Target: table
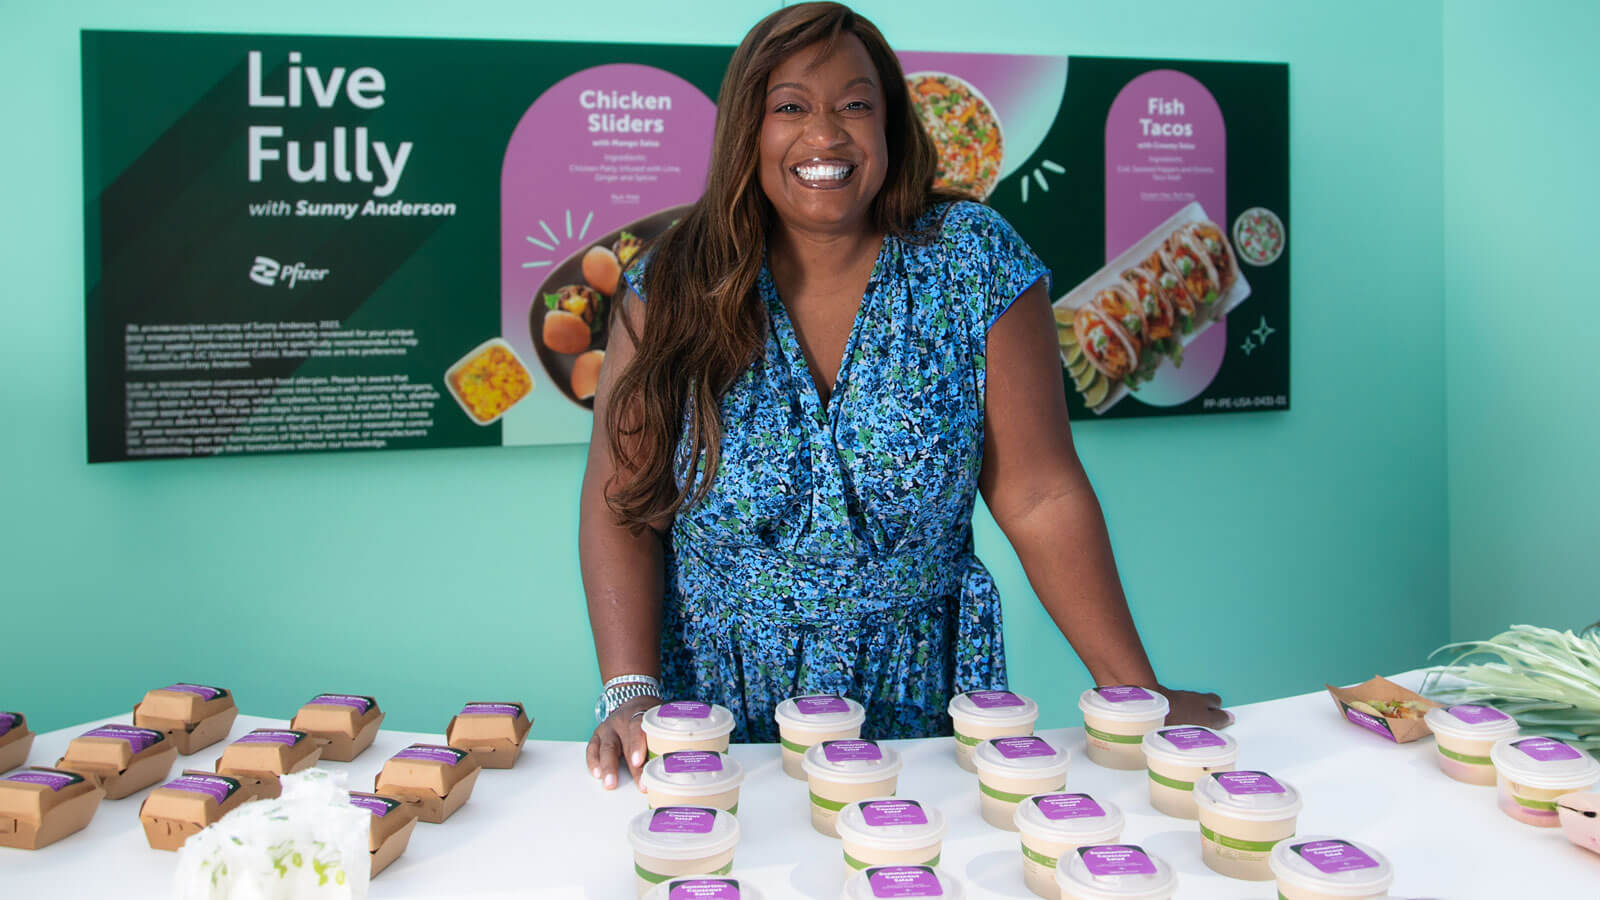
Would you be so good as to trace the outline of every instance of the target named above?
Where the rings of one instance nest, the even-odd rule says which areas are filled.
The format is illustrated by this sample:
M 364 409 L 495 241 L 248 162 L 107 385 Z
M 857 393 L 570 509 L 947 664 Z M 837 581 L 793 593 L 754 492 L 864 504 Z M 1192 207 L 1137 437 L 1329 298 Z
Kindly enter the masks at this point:
M 1393 896 L 1440 898 L 1600 898 L 1600 857 L 1568 844 L 1558 829 L 1538 829 L 1515 822 L 1496 809 L 1493 789 L 1458 784 L 1436 770 L 1431 739 L 1398 746 L 1342 721 L 1324 692 L 1234 707 L 1242 768 L 1262 769 L 1293 783 L 1306 796 L 1299 831 L 1353 838 L 1380 848 L 1397 866 Z M 625 823 L 647 805 L 629 781 L 608 793 L 586 774 L 583 743 L 529 740 L 514 770 L 484 770 L 469 803 L 443 825 L 418 824 L 407 852 L 373 882 L 370 896 L 378 900 L 425 898 L 634 898 L 632 859 Z M 136 816 L 146 791 L 122 800 L 104 801 L 88 829 L 37 852 L 0 848 L 0 896 L 24 898 L 114 896 L 127 899 L 168 897 L 176 856 L 149 849 Z M 731 750 L 748 771 L 739 809 L 743 833 L 733 872 L 757 884 L 767 898 L 838 898 L 844 877 L 840 845 L 810 828 L 806 785 L 782 774 L 777 745 L 739 745 Z M 950 822 L 941 865 L 965 881 L 969 897 L 1032 900 L 1022 881 L 1018 837 L 989 827 L 979 816 L 976 777 L 957 767 L 947 738 L 889 742 L 905 756 L 898 795 L 938 806 Z M 1041 730 L 1040 735 L 1072 748 L 1068 788 L 1113 801 L 1128 815 L 1123 841 L 1141 845 L 1176 866 L 1181 900 L 1272 900 L 1273 883 L 1236 881 L 1214 874 L 1201 863 L 1196 823 L 1163 817 L 1149 806 L 1144 773 L 1106 770 L 1086 761 L 1082 728 Z M 368 789 L 386 758 L 414 741 L 442 742 L 442 736 L 383 730 L 371 748 L 351 763 L 322 763 L 323 768 L 347 773 L 350 788 Z M 94 725 L 130 721 L 123 716 L 38 735 L 29 763 L 49 766 L 70 740 Z M 211 768 L 225 744 L 219 744 L 177 762 L 177 767 Z M 285 727 L 281 721 L 240 715 L 229 739 L 258 727 Z M 1395 679 L 1415 689 L 1422 675 L 1413 671 Z

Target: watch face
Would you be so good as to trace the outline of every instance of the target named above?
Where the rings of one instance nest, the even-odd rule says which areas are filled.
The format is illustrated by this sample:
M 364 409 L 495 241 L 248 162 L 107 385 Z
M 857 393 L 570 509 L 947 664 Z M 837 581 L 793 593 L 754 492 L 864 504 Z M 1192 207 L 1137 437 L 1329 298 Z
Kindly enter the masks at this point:
M 596 702 L 594 710 L 595 718 L 597 725 L 601 723 L 607 718 L 606 703 L 606 699 L 603 692 Z

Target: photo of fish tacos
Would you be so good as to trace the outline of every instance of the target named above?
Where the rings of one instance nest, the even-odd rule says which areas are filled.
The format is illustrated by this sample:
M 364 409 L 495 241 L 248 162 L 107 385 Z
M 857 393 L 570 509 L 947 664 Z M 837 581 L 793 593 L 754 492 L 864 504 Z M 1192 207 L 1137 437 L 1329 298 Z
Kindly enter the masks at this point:
M 1208 256 L 1194 245 L 1191 239 L 1180 230 L 1172 234 L 1163 244 L 1160 252 L 1167 272 L 1175 276 L 1197 308 L 1197 320 L 1209 320 L 1215 317 L 1214 308 L 1223 291 L 1220 281 Z

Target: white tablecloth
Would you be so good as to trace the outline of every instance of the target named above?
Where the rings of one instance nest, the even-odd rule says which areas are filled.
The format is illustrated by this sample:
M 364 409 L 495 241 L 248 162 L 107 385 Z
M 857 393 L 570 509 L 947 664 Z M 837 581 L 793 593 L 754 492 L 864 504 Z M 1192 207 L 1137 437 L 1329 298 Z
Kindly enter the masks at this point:
M 1232 733 L 1242 745 L 1241 768 L 1263 769 L 1296 785 L 1306 797 L 1299 831 L 1352 838 L 1374 845 L 1391 858 L 1398 872 L 1392 895 L 1415 898 L 1600 898 L 1600 857 L 1568 844 L 1558 829 L 1537 829 L 1511 820 L 1496 809 L 1493 789 L 1462 785 L 1443 776 L 1434 765 L 1432 739 L 1397 746 L 1342 721 L 1324 692 L 1237 707 Z M 468 804 L 443 825 L 418 824 L 407 853 L 374 881 L 370 896 L 378 900 L 446 897 L 633 898 L 634 879 L 625 823 L 647 805 L 626 776 L 620 789 L 607 793 L 586 774 L 583 743 L 533 740 L 513 770 L 485 770 Z M 176 856 L 149 849 L 136 815 L 146 791 L 103 804 L 87 829 L 37 852 L 0 848 L 0 898 L 167 897 Z M 805 785 L 782 774 L 776 745 L 747 745 L 731 750 L 749 773 L 739 804 L 743 833 L 733 872 L 758 884 L 768 898 L 838 898 L 845 875 L 839 844 L 810 827 Z M 906 758 L 898 795 L 938 806 L 950 822 L 941 865 L 965 881 L 970 898 L 1034 898 L 1023 885 L 1017 835 L 989 827 L 979 816 L 976 778 L 955 765 L 949 738 L 892 742 Z M 1150 808 L 1144 772 L 1108 771 L 1086 761 L 1082 728 L 1041 731 L 1073 751 L 1067 787 L 1113 801 L 1128 814 L 1123 841 L 1139 844 L 1176 866 L 1182 900 L 1272 900 L 1273 884 L 1235 881 L 1210 872 L 1201 861 L 1196 823 L 1168 818 Z M 368 790 L 386 758 L 413 741 L 443 742 L 440 735 L 385 731 L 357 761 L 321 765 L 348 774 L 350 786 Z M 73 737 L 104 722 L 129 722 L 125 715 L 38 735 L 29 764 L 51 765 Z M 224 744 L 179 759 L 177 767 L 211 768 Z M 241 715 L 229 739 L 257 727 L 284 727 L 283 721 Z M 1421 677 L 1412 672 L 1397 679 L 1415 688 Z

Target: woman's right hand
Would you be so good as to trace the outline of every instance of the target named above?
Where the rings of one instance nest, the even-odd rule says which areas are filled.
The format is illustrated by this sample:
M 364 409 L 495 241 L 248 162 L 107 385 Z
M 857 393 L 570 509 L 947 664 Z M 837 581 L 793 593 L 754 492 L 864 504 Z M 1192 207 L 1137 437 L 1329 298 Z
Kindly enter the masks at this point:
M 619 707 L 605 720 L 597 726 L 587 746 L 587 762 L 593 777 L 600 781 L 606 790 L 615 789 L 618 783 L 619 761 L 625 761 L 636 785 L 642 791 L 641 773 L 646 759 L 646 742 L 641 723 L 642 717 L 649 709 L 662 703 L 660 697 L 644 696 L 630 700 Z

